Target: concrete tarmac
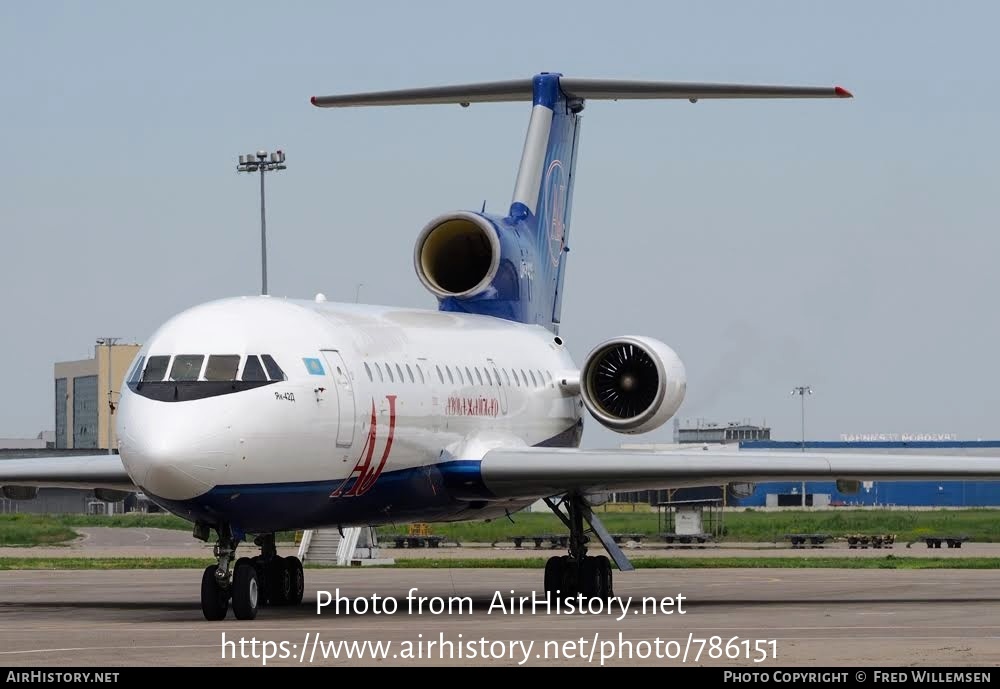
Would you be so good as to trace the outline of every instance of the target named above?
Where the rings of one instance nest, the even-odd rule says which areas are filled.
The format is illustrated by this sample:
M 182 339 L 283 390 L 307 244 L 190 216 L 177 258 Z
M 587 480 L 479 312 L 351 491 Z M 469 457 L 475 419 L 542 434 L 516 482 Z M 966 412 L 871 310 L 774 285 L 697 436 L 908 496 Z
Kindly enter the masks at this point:
M 742 666 L 761 669 L 770 666 L 872 665 L 997 665 L 1000 661 L 1000 596 L 997 571 L 973 570 L 644 570 L 615 576 L 615 595 L 635 599 L 627 614 L 568 614 L 522 613 L 489 609 L 496 592 L 528 596 L 540 588 L 542 571 L 491 569 L 307 569 L 306 601 L 297 608 L 263 608 L 256 621 L 205 622 L 198 601 L 201 570 L 65 571 L 0 571 L 0 666 L 260 665 L 262 658 L 241 657 L 240 638 L 246 655 L 263 655 L 263 641 L 275 642 L 270 651 L 288 656 L 269 660 L 267 664 L 515 665 L 526 657 L 528 665 L 598 665 L 605 654 L 605 665 L 682 665 L 684 659 L 654 656 L 688 654 L 686 664 Z M 395 614 L 316 612 L 317 589 L 334 593 L 338 587 L 342 597 L 371 599 L 372 594 L 395 599 Z M 409 613 L 408 591 L 415 586 L 424 597 L 471 596 L 472 614 Z M 328 644 L 340 641 L 391 642 L 382 660 L 331 658 Z M 641 597 L 674 597 L 673 614 L 640 610 Z M 721 637 L 722 658 L 712 658 L 712 636 Z M 752 663 L 757 640 L 768 656 L 765 662 Z M 441 658 L 438 642 L 463 643 Z M 468 658 L 472 648 L 501 658 Z M 424 658 L 406 658 L 408 645 Z M 619 639 L 632 642 L 632 658 Z M 676 613 L 678 593 L 685 614 Z M 708 639 L 698 656 L 699 639 Z M 234 645 L 222 647 L 223 636 Z M 749 641 L 750 659 L 742 642 Z

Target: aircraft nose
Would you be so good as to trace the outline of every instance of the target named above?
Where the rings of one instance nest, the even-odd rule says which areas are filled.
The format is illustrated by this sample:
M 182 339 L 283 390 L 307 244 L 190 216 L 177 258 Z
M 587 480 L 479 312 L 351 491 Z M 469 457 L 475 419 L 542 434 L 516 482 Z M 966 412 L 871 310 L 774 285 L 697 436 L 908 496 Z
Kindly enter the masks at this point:
M 129 444 L 128 451 L 122 455 L 128 457 L 127 466 L 141 488 L 148 494 L 169 499 L 185 499 L 197 496 L 209 490 L 213 485 L 202 478 L 203 468 L 190 462 L 191 446 L 186 439 L 157 432 L 146 432 Z
M 219 479 L 227 467 L 231 442 L 229 427 L 225 424 L 209 430 L 201 426 L 198 418 L 190 418 L 184 409 L 156 409 L 155 417 L 142 408 L 152 404 L 165 405 L 161 402 L 133 399 L 126 410 L 124 403 L 120 408 L 119 449 L 123 463 L 132 479 L 147 495 L 173 500 L 185 500 L 203 494 L 219 483 Z

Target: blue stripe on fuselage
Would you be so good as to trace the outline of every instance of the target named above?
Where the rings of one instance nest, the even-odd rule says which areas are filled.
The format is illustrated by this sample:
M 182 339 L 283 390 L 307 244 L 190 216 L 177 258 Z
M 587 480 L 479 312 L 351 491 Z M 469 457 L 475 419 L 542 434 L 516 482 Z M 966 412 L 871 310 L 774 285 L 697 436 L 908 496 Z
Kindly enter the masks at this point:
M 483 505 L 485 500 L 492 496 L 482 483 L 479 460 L 457 460 L 383 473 L 369 491 L 359 496 L 331 498 L 331 494 L 341 486 L 343 480 L 217 486 L 201 496 L 183 501 L 168 500 L 150 495 L 157 504 L 188 519 L 214 524 L 221 521 L 236 525 L 244 532 L 259 533 L 333 525 L 350 525 L 469 518 L 461 515 Z M 353 480 L 343 492 L 348 492 Z
M 481 460 L 452 460 L 444 462 L 382 473 L 367 493 L 359 496 L 347 496 L 355 479 L 343 486 L 342 497 L 331 497 L 332 493 L 342 486 L 343 480 L 256 484 L 220 485 L 195 498 L 184 500 L 167 500 L 145 491 L 149 498 L 171 512 L 192 521 L 202 521 L 213 525 L 224 521 L 244 532 L 261 533 L 335 525 L 372 525 L 421 521 L 449 521 L 502 516 L 509 503 L 491 503 L 493 496 L 484 484 L 481 474 Z M 544 447 L 578 447 L 582 436 L 582 419 L 564 431 L 538 444 Z

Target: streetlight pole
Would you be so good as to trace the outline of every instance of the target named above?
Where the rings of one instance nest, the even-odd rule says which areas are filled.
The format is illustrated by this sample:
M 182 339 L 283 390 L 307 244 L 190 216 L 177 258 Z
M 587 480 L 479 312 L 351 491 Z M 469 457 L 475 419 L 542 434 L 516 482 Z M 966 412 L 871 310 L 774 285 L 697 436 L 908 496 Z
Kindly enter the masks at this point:
M 107 394 L 108 402 L 107 433 L 108 455 L 113 454 L 112 431 L 112 417 L 115 408 L 113 398 L 112 359 L 112 347 L 118 342 L 120 338 L 114 337 L 106 337 L 97 339 L 96 344 L 99 346 L 106 346 L 108 354 L 107 359 L 107 381 L 108 387 Z
M 801 403 L 801 451 L 805 453 L 805 399 L 806 395 L 812 395 L 813 392 L 810 386 L 797 386 L 790 391 L 792 395 L 799 395 Z M 801 485 L 801 503 L 802 507 L 806 507 L 806 483 L 804 480 Z
M 261 289 L 261 295 L 268 295 L 267 274 L 265 192 L 265 172 L 278 171 L 286 169 L 284 152 L 280 149 L 272 153 L 260 149 L 256 154 L 239 155 L 237 171 L 250 173 L 259 172 L 260 176 L 260 201 L 262 284 Z
M 265 169 L 262 165 L 260 168 L 260 211 L 261 233 L 261 252 L 262 274 L 262 282 L 261 295 L 268 295 L 267 278 L 266 229 L 265 194 Z
M 364 284 L 363 282 L 361 283 L 357 283 L 356 288 L 355 303 L 358 303 L 359 299 L 360 289 Z

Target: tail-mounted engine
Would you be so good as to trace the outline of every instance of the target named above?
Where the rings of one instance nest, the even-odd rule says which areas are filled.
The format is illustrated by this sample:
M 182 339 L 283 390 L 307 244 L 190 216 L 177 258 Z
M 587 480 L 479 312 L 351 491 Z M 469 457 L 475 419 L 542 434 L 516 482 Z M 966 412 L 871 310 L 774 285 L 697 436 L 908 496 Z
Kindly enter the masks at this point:
M 467 211 L 457 211 L 439 216 L 428 223 L 419 234 L 414 249 L 414 268 L 421 282 L 438 300 L 442 311 L 483 314 L 523 323 L 535 323 L 557 330 L 559 303 L 557 286 L 562 254 L 561 244 L 551 259 L 548 239 L 543 252 L 535 242 L 538 237 L 528 232 L 523 221 Z
M 484 216 L 469 212 L 460 211 L 440 216 L 428 223 L 418 237 L 415 247 L 414 264 L 418 277 L 427 289 L 440 299 L 451 298 L 468 298 L 480 295 L 489 290 L 499 270 L 501 254 L 499 233 L 493 223 Z
M 653 338 L 625 336 L 613 339 L 600 344 L 586 358 L 580 375 L 580 391 L 585 405 L 590 413 L 604 426 L 621 433 L 635 434 L 653 430 L 661 426 L 675 414 L 683 401 L 686 390 L 686 373 L 681 360 L 669 346 Z

